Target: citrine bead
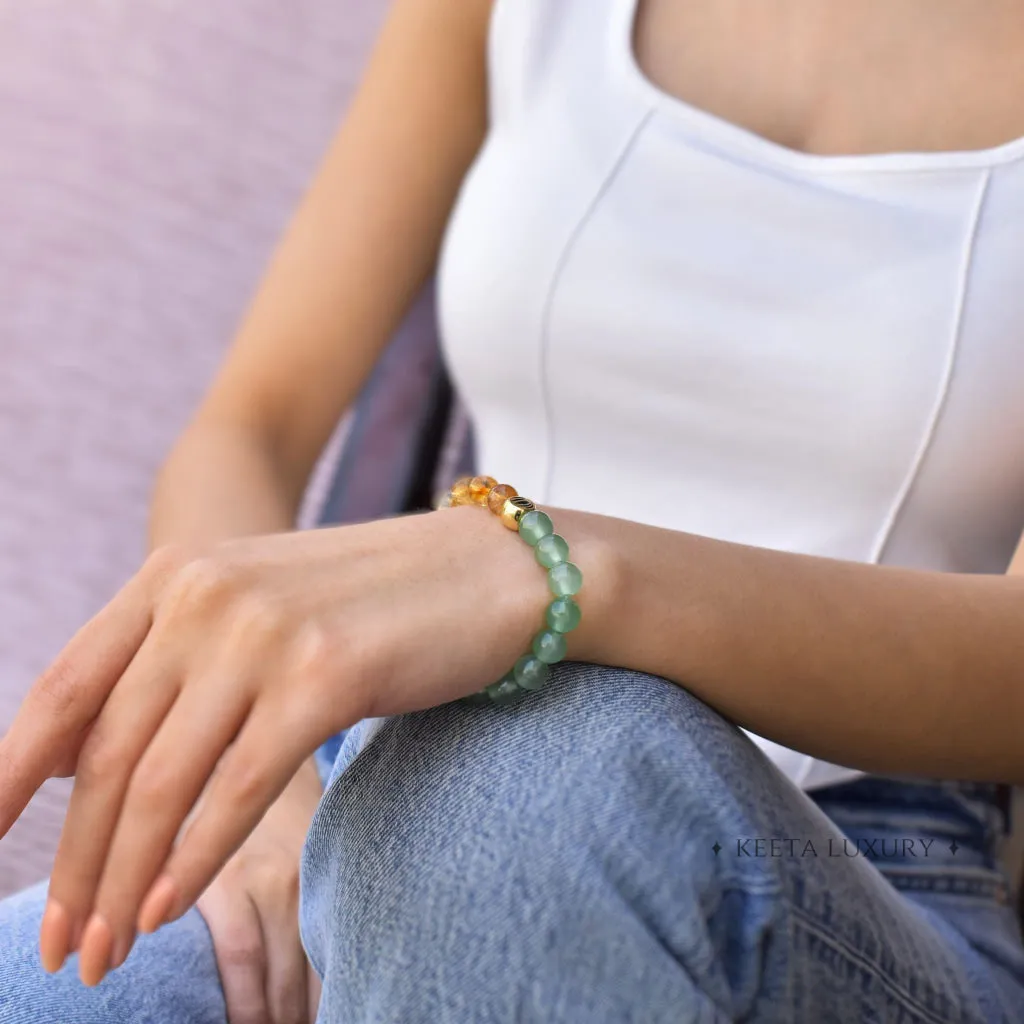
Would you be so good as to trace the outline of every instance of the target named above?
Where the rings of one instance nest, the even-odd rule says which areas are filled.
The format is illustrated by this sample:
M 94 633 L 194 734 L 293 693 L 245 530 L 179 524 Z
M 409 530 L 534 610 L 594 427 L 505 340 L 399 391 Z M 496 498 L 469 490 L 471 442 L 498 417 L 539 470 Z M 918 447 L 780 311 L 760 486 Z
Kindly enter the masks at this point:
M 562 562 L 548 570 L 548 581 L 551 592 L 557 596 L 571 596 L 576 594 L 581 590 L 583 577 L 581 572 L 575 564 L 570 562 Z
M 493 703 L 509 703 L 517 699 L 523 692 L 514 680 L 506 676 L 505 678 L 487 687 L 486 692 Z
M 568 560 L 569 547 L 564 538 L 556 534 L 550 534 L 540 538 L 535 547 L 535 557 L 539 564 L 549 569 Z
M 546 612 L 546 620 L 549 627 L 557 633 L 568 633 L 578 625 L 581 619 L 581 610 L 571 596 L 561 596 L 552 601 L 548 606 Z
M 524 513 L 519 521 L 519 535 L 531 546 L 535 546 L 542 537 L 550 535 L 554 532 L 552 522 L 549 516 L 539 509 L 534 508 Z
M 487 505 L 488 492 L 499 482 L 491 476 L 476 476 L 471 479 L 469 483 L 469 489 L 473 503 L 485 506 Z
M 450 505 L 455 506 L 475 504 L 470 485 L 468 481 L 464 480 L 454 483 L 450 491 Z
M 538 632 L 532 640 L 532 651 L 539 660 L 549 665 L 559 662 L 565 657 L 567 645 L 564 636 L 560 633 L 550 629 Z
M 487 496 L 487 504 L 489 511 L 498 516 L 502 515 L 505 502 L 508 498 L 515 497 L 518 493 L 515 488 L 507 484 L 496 484 L 489 492 Z
M 516 663 L 513 670 L 516 683 L 523 689 L 533 691 L 541 689 L 548 677 L 549 669 L 547 664 L 532 654 L 521 656 Z

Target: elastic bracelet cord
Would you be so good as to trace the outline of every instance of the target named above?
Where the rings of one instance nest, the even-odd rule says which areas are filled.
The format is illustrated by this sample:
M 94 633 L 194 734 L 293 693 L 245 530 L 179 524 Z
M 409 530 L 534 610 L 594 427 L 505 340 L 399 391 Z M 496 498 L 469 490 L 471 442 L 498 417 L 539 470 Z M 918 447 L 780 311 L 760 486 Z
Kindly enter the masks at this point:
M 529 499 L 521 496 L 511 485 L 498 483 L 492 476 L 462 477 L 454 483 L 438 504 L 438 508 L 462 505 L 473 505 L 488 509 L 509 529 L 515 531 L 533 549 L 537 562 L 546 570 L 549 588 L 554 597 L 544 612 L 544 625 L 533 638 L 530 651 L 522 656 L 502 678 L 466 700 L 472 703 L 511 703 L 527 693 L 542 689 L 548 678 L 551 666 L 564 658 L 566 651 L 565 634 L 577 627 L 581 619 L 581 611 L 574 597 L 581 589 L 583 576 L 579 568 L 569 560 L 569 546 L 565 539 L 554 532 L 552 520 Z

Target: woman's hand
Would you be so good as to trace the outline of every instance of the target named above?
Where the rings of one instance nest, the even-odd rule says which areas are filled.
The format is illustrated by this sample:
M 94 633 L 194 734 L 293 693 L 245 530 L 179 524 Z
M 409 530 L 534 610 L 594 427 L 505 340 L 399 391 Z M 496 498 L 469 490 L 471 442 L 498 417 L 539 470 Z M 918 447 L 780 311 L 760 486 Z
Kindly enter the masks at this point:
M 307 760 L 259 824 L 200 897 L 197 906 L 211 931 L 229 1024 L 311 1024 L 316 1019 L 321 985 L 307 958 L 299 935 L 299 877 L 301 849 L 323 789 L 314 763 Z
M 531 550 L 480 507 L 455 508 L 357 525 L 238 539 L 201 551 L 159 550 L 100 613 L 80 630 L 31 690 L 0 748 L 0 837 L 49 775 L 74 770 L 76 780 L 54 868 L 41 939 L 43 961 L 52 971 L 77 947 L 82 980 L 93 985 L 128 956 L 137 928 L 149 932 L 191 907 L 315 748 L 331 735 L 361 719 L 426 708 L 464 696 L 499 678 L 526 649 L 550 596 Z

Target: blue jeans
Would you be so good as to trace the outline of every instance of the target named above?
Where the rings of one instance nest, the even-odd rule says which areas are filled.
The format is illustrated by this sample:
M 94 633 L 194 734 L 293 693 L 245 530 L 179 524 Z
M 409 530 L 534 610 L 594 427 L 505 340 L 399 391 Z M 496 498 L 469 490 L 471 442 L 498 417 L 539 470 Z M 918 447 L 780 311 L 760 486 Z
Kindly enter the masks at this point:
M 794 788 L 743 734 L 685 691 L 649 674 L 569 662 L 556 666 L 550 687 L 513 707 L 449 706 L 359 725 L 345 737 L 308 837 L 302 864 L 302 930 L 309 956 L 324 980 L 321 1023 L 670 1022 L 981 1024 L 1024 1020 L 1024 948 L 993 849 L 1003 824 L 992 785 L 866 778 L 806 794 Z M 39 887 L 0 903 L 0 1021 L 4 1024 L 223 1024 L 225 1011 L 209 936 L 197 911 L 141 940 L 125 965 L 92 991 L 79 987 L 73 962 L 52 978 L 37 965 L 36 940 L 45 889 Z

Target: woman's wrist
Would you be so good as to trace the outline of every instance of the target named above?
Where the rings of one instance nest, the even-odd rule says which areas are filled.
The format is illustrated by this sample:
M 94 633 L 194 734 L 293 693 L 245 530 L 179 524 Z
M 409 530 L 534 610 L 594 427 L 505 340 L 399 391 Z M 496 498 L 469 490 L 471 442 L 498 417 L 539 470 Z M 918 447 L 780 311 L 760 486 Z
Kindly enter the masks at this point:
M 580 623 L 565 635 L 566 645 L 565 660 L 613 664 L 605 637 L 614 620 L 623 593 L 624 565 L 614 543 L 614 528 L 608 528 L 613 521 L 604 516 L 537 503 L 537 507 L 552 519 L 556 533 L 563 537 L 569 545 L 571 561 L 581 570 L 584 584 L 573 597 L 581 612 Z M 552 599 L 543 571 L 538 565 L 532 549 L 524 544 L 518 544 L 533 572 L 540 582 L 540 597 L 534 607 L 534 632 L 541 627 L 546 606 Z
M 689 668 L 696 663 L 684 654 L 698 644 L 707 649 L 722 630 L 713 627 L 712 610 L 705 601 L 696 601 L 697 579 L 667 568 L 678 564 L 680 545 L 699 544 L 701 539 L 680 532 L 657 529 L 630 520 L 577 510 L 556 508 L 548 510 L 573 549 L 573 557 L 584 573 L 585 584 L 578 598 L 582 613 L 581 625 L 569 637 L 568 659 L 635 669 L 675 679 L 689 678 Z M 668 646 L 674 652 L 671 666 L 661 655 Z M 674 638 L 687 636 L 690 642 L 680 645 Z M 685 662 L 686 672 L 678 672 Z
M 460 537 L 472 552 L 478 539 L 483 539 L 490 553 L 487 563 L 478 569 L 494 579 L 493 600 L 499 602 L 504 629 L 502 637 L 493 637 L 491 641 L 521 652 L 529 650 L 535 634 L 545 627 L 545 612 L 553 597 L 544 570 L 538 563 L 532 548 L 503 526 L 498 518 L 479 507 L 466 505 L 442 509 L 433 514 L 450 518 L 456 546 Z M 612 621 L 621 588 L 621 561 L 611 542 L 607 518 L 573 510 L 538 504 L 537 508 L 549 515 L 557 531 L 569 544 L 572 562 L 581 570 L 585 584 L 573 598 L 580 608 L 581 618 L 578 626 L 565 634 L 566 648 L 565 660 L 600 661 L 606 647 L 601 637 Z

